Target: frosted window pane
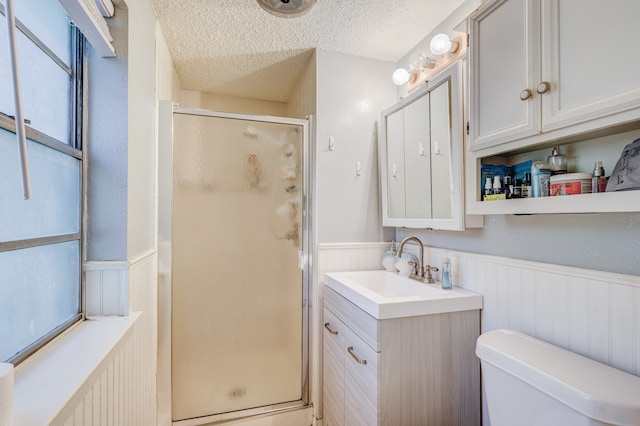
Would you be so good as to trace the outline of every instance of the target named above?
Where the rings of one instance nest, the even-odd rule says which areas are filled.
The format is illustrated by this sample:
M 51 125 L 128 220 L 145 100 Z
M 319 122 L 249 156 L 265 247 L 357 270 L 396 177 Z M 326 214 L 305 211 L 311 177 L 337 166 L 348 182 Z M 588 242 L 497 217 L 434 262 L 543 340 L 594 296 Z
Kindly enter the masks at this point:
M 0 360 L 6 360 L 59 325 L 80 312 L 80 247 L 79 240 L 65 243 L 56 244 L 14 251 L 0 252 Z
M 32 200 L 23 200 L 17 143 L 14 133 L 0 129 L 0 241 L 9 241 L 61 234 L 77 233 L 80 229 L 81 161 L 32 141 L 28 141 L 28 152 L 30 165 L 32 192 Z
M 70 65 L 70 35 L 69 20 L 66 12 L 57 0 L 14 0 L 14 4 L 15 16 L 50 49 L 62 60 L 68 65 Z M 6 6 L 6 0 L 0 0 L 1 5 Z
M 19 70 L 23 104 L 23 112 L 25 119 L 31 120 L 31 127 L 65 143 L 69 143 L 70 127 L 70 105 L 71 77 L 55 63 L 40 49 L 25 37 L 21 32 L 17 32 Z M 6 31 L 6 21 L 3 17 L 0 21 L 1 26 L 0 31 L 0 112 L 11 116 L 15 116 L 14 100 L 8 53 L 8 43 Z

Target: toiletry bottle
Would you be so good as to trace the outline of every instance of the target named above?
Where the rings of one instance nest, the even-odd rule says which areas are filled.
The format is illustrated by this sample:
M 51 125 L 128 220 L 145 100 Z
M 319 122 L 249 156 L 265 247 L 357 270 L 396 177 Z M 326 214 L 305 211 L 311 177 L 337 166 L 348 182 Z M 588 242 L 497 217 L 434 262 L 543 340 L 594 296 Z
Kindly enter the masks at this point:
M 522 198 L 522 195 L 523 183 L 521 179 L 515 179 L 513 187 L 513 191 L 511 195 L 512 198 Z
M 396 272 L 398 271 L 395 266 L 396 246 L 394 241 L 392 241 L 390 249 L 384 253 L 382 260 L 382 265 L 386 271 L 392 272 Z
M 532 163 L 531 179 L 532 183 L 531 185 L 532 197 L 544 197 L 549 196 L 549 180 L 551 175 L 551 171 L 548 164 L 542 161 L 536 161 Z
M 493 194 L 501 194 L 502 192 L 501 177 L 499 176 L 494 176 L 493 187 Z
M 592 193 L 605 192 L 606 187 L 607 183 L 607 180 L 605 176 L 605 172 L 601 161 L 596 161 L 594 167 L 592 181 Z
M 453 285 L 452 283 L 451 268 L 451 262 L 448 256 L 444 258 L 442 266 L 442 289 L 452 289 Z
M 547 162 L 552 175 L 561 174 L 567 174 L 567 160 L 566 155 L 560 154 L 558 146 L 553 148 L 551 156 L 547 157 Z
M 484 191 L 484 196 L 491 195 L 492 193 L 492 187 L 491 178 L 489 177 L 487 177 L 485 182 Z
M 508 199 L 512 198 L 513 187 L 512 183 L 511 176 L 507 175 L 505 177 L 504 175 L 504 180 L 503 191 L 505 195 L 505 198 Z
M 526 198 L 531 197 L 531 173 L 525 173 L 525 180 L 523 181 L 522 190 L 522 198 Z

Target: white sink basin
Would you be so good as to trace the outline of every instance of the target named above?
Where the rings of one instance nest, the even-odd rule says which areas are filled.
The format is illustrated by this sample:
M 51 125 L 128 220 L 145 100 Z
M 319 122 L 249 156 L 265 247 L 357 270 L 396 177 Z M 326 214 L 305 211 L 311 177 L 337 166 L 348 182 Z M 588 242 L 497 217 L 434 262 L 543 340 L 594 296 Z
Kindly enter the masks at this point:
M 324 284 L 332 289 L 375 318 L 384 319 L 482 309 L 482 295 L 456 287 L 451 290 L 442 290 L 440 283 L 432 284 L 425 284 L 419 281 L 402 276 L 396 273 L 376 270 L 368 271 L 325 273 Z

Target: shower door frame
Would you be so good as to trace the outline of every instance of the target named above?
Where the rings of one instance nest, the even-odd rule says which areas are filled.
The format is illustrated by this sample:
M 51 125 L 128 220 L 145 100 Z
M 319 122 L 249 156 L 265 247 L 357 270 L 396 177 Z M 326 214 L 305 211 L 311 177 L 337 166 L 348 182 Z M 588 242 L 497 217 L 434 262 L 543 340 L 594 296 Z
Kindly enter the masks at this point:
M 184 108 L 167 101 L 160 101 L 159 105 L 158 122 L 158 214 L 157 218 L 158 226 L 158 369 L 157 377 L 158 395 L 158 425 L 163 426 L 171 425 L 192 426 L 227 420 L 239 419 L 257 415 L 276 413 L 310 406 L 310 344 L 309 309 L 313 239 L 315 235 L 311 211 L 312 170 L 311 117 L 305 119 L 223 112 L 196 108 Z M 302 215 L 301 219 L 302 231 L 302 245 L 299 254 L 299 266 L 302 272 L 302 316 L 301 320 L 302 334 L 302 344 L 301 399 L 299 400 L 182 420 L 174 421 L 172 416 L 171 349 L 171 326 L 172 308 L 171 304 L 172 280 L 173 206 L 173 169 L 174 131 L 173 120 L 175 114 L 179 114 L 297 126 L 302 127 Z

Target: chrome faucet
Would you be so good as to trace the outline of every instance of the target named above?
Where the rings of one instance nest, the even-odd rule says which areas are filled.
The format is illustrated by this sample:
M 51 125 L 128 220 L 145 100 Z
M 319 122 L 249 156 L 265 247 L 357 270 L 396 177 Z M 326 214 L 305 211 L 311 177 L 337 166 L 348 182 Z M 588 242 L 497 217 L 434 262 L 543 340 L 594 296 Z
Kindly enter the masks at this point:
M 422 242 L 418 238 L 414 236 L 409 236 L 411 237 L 407 237 L 400 242 L 396 255 L 397 257 L 401 257 L 404 246 L 406 242 L 411 240 L 415 241 L 418 245 L 419 249 L 418 263 L 416 268 L 413 273 L 408 277 L 412 278 L 417 277 L 421 278 L 424 277 L 424 271 L 422 267 L 423 252 L 424 250 Z
M 422 243 L 416 236 L 411 236 L 407 237 L 400 242 L 396 255 L 397 257 L 401 256 L 403 248 L 406 242 L 412 240 L 416 242 L 419 248 L 418 264 L 416 269 L 414 269 L 414 273 L 409 276 L 409 278 L 417 279 L 421 279 L 425 283 L 432 283 L 436 282 L 432 279 L 431 271 L 438 271 L 438 268 L 427 265 L 424 269 L 422 265 L 423 260 L 424 248 Z

